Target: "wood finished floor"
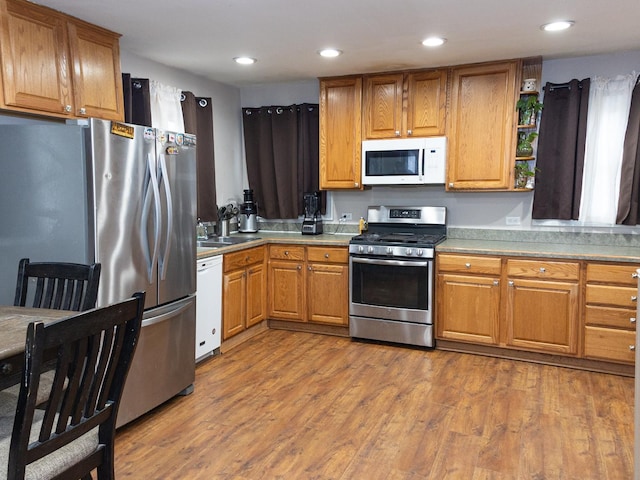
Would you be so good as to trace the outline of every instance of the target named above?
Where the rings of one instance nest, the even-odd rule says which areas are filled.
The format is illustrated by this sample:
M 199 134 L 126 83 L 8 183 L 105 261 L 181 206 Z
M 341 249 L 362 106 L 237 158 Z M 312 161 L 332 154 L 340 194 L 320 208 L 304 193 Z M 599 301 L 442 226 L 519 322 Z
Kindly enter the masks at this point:
M 633 475 L 633 379 L 624 377 L 444 351 L 428 351 L 352 341 L 343 338 L 270 329 L 233 350 L 198 365 L 194 394 L 177 398 L 118 431 L 116 442 L 116 475 L 118 479 L 343 479 L 580 479 L 631 479 Z

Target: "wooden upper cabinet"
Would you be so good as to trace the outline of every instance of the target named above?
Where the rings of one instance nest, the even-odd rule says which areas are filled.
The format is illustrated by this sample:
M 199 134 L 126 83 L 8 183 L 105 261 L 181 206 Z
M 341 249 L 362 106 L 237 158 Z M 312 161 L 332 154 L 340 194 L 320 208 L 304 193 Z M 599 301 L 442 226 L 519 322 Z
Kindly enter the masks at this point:
M 516 79 L 520 61 L 506 61 L 502 62 L 456 67 L 451 69 L 451 96 L 449 120 L 447 172 L 446 190 L 471 189 L 481 190 L 485 189 L 510 190 L 515 124 Z
M 371 75 L 365 77 L 364 96 L 364 137 L 368 139 L 403 137 L 402 114 L 404 76 L 401 72 L 397 74 Z
M 364 137 L 368 139 L 443 135 L 445 131 L 447 73 L 444 69 L 390 74 L 370 75 L 365 77 L 364 96 Z
M 361 119 L 362 97 L 362 80 L 360 76 L 320 80 L 320 189 L 361 189 Z
M 68 23 L 70 52 L 73 63 L 73 76 L 74 96 L 76 109 L 75 115 L 83 117 L 95 117 L 111 120 L 124 120 L 124 109 L 122 80 L 119 49 L 119 35 L 87 24 L 86 23 Z
M 119 35 L 84 22 L 51 9 L 21 0 L 0 0 L 0 51 L 2 58 L 2 107 L 11 110 L 33 113 L 42 113 L 62 117 L 95 117 L 116 120 L 124 120 L 124 112 L 119 51 Z
M 22 1 L 12 0 L 0 0 L 0 20 L 2 25 L 0 41 L 2 60 L 2 81 L 4 104 L 9 107 L 59 114 L 72 115 L 72 106 L 71 81 L 68 64 L 68 50 L 66 24 L 64 17 L 48 9 Z

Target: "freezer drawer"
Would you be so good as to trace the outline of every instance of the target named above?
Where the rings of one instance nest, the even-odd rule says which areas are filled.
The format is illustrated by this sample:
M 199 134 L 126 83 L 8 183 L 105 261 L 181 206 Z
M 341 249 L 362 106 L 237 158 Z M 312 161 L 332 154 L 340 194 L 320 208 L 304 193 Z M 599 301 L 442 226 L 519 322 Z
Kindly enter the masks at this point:
M 137 418 L 191 386 L 195 379 L 195 296 L 191 296 L 173 303 L 145 312 L 139 341 L 125 386 L 119 411 L 116 426 L 119 427 Z

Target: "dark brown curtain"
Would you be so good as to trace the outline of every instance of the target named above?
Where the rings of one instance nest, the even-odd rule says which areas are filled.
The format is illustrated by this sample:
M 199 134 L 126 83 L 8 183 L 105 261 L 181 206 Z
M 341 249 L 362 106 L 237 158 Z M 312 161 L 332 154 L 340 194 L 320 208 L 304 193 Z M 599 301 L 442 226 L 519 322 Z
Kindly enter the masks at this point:
M 131 78 L 131 75 L 127 73 L 122 73 L 123 83 L 124 102 L 125 116 L 125 123 L 147 126 L 151 126 L 151 117 L 150 98 L 149 79 L 135 78 Z
M 249 187 L 253 189 L 259 215 L 268 219 L 294 219 L 303 214 L 303 196 L 305 192 L 317 191 L 319 187 L 318 143 L 319 121 L 319 111 L 317 103 L 285 106 L 271 106 L 243 109 L 243 123 L 246 159 Z M 324 191 L 322 197 L 322 211 L 325 211 Z
M 185 133 L 196 134 L 197 187 L 198 191 L 197 200 L 197 215 L 203 222 L 215 222 L 218 218 L 217 211 L 213 128 L 213 119 L 211 98 L 205 97 L 196 97 L 192 92 L 184 91 L 182 95 L 182 109 L 185 128 Z
M 539 170 L 536 174 L 532 219 L 552 219 L 577 220 L 579 215 L 583 172 L 590 79 L 579 81 L 574 79 L 565 84 L 555 84 L 547 83 L 545 87 L 544 104 L 539 133 L 536 166 Z
M 640 211 L 639 207 L 640 201 L 640 75 L 636 82 L 632 95 L 629 117 L 624 142 L 621 172 L 620 189 L 616 224 L 635 225 L 640 224 Z

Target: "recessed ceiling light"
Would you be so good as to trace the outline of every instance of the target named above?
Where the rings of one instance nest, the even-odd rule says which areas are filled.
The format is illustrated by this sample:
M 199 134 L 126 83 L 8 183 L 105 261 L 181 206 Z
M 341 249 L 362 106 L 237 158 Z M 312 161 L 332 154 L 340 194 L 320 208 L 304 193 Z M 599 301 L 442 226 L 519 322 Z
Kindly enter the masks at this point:
M 319 51 L 319 55 L 329 58 L 337 57 L 343 53 L 341 50 L 331 48 L 327 48 Z
M 255 58 L 247 57 L 234 57 L 234 61 L 239 64 L 246 65 L 250 65 L 256 63 L 257 60 Z
M 541 26 L 540 28 L 545 31 L 560 31 L 565 30 L 573 26 L 576 22 L 569 20 L 559 21 L 549 23 Z
M 446 41 L 446 39 L 445 38 L 437 37 L 430 37 L 422 41 L 422 45 L 430 47 L 434 47 L 443 45 Z

